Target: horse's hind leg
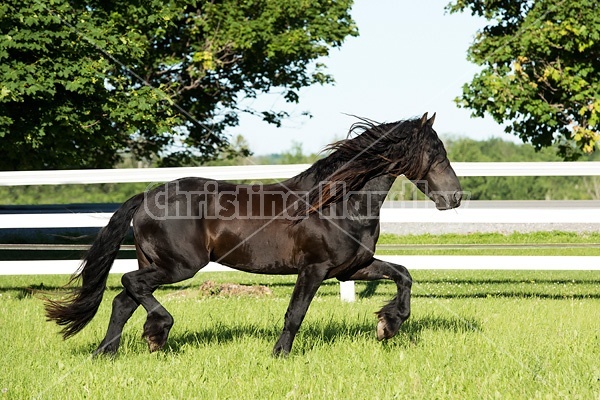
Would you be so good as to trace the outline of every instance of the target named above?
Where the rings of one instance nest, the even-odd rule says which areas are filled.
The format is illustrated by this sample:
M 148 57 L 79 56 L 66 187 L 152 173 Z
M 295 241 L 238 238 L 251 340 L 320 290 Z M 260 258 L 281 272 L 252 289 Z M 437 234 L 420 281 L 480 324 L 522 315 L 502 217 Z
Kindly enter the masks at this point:
M 112 311 L 106 335 L 93 355 L 108 354 L 115 354 L 119 347 L 123 329 L 126 323 L 140 304 L 125 290 L 124 290 L 113 299 L 112 306 Z M 137 245 L 137 241 L 135 241 L 138 261 L 138 265 L 140 269 L 147 268 L 150 264 L 146 256 Z
M 377 313 L 379 320 L 377 326 L 377 336 L 378 340 L 388 339 L 394 336 L 398 331 L 400 326 L 410 315 L 410 306 L 412 279 L 407 269 L 403 266 L 375 259 L 372 263 L 356 272 L 350 276 L 338 277 L 339 280 L 369 280 L 390 279 L 395 282 L 398 290 L 397 295 Z
M 149 348 L 151 352 L 161 349 L 165 344 L 174 321 L 171 315 L 153 295 L 153 292 L 161 285 L 179 282 L 192 277 L 203 267 L 208 263 L 208 255 L 206 259 L 202 258 L 196 258 L 196 262 L 192 263 L 188 262 L 187 263 L 177 262 L 170 260 L 175 265 L 168 269 L 162 267 L 154 262 L 147 268 L 142 269 L 124 274 L 121 281 L 127 291 L 135 301 L 143 306 L 148 314 L 144 327 L 143 336 L 148 343 Z
M 115 354 L 119 346 L 122 333 L 125 324 L 139 305 L 135 300 L 135 299 L 128 294 L 127 290 L 124 290 L 113 299 L 111 316 L 108 329 L 105 337 L 93 355 L 108 354 Z
M 144 327 L 143 336 L 148 343 L 151 352 L 161 349 L 166 342 L 170 330 L 174 321 L 171 315 L 153 295 L 153 293 L 160 285 L 174 282 L 165 272 L 153 265 L 149 268 L 143 269 L 124 274 L 122 278 L 122 283 L 126 289 L 131 295 L 135 301 L 143 306 L 148 314 Z

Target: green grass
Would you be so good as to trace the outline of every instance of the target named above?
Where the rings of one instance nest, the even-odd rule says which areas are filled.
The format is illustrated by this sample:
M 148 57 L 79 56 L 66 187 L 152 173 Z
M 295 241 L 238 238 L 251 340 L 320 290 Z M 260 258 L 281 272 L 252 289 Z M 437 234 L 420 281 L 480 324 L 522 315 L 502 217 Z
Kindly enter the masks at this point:
M 539 232 L 523 233 L 515 232 L 510 234 L 492 233 L 450 234 L 434 235 L 430 234 L 416 235 L 408 235 L 402 236 L 386 233 L 381 234 L 379 239 L 378 244 L 395 244 L 399 243 L 408 244 L 505 244 L 524 244 L 547 243 L 567 244 L 590 243 L 600 244 L 600 233 L 583 233 L 579 234 L 570 232 L 554 231 L 541 231 Z
M 570 256 L 600 256 L 600 233 L 577 233 L 554 231 L 546 232 L 518 233 L 507 234 L 491 233 L 455 234 L 429 235 L 431 234 L 401 236 L 390 234 L 382 234 L 378 242 L 377 253 L 385 255 L 510 255 L 553 256 L 557 255 Z
M 274 359 L 270 354 L 279 332 L 295 278 L 234 273 L 200 274 L 186 285 L 173 285 L 159 290 L 156 295 L 176 319 L 166 350 L 150 354 L 140 336 L 145 314 L 138 309 L 126 328 L 118 357 L 93 359 L 89 356 L 104 335 L 112 299 L 119 287 L 119 276 L 111 276 L 105 298 L 96 318 L 77 337 L 62 342 L 56 326 L 45 321 L 41 299 L 26 288 L 33 287 L 51 290 L 65 283 L 65 276 L 34 276 L 0 277 L 0 366 L 0 398 L 180 399 L 185 398 L 214 399 L 337 399 L 449 398 L 453 399 L 524 398 L 597 398 L 600 391 L 600 330 L 600 274 L 596 272 L 568 271 L 535 272 L 523 271 L 414 271 L 413 314 L 396 337 L 384 343 L 375 339 L 375 311 L 395 294 L 393 283 L 357 283 L 357 302 L 341 303 L 337 282 L 329 281 L 318 291 L 288 359 Z M 267 285 L 274 293 L 267 297 L 224 297 L 196 296 L 194 289 L 205 280 Z

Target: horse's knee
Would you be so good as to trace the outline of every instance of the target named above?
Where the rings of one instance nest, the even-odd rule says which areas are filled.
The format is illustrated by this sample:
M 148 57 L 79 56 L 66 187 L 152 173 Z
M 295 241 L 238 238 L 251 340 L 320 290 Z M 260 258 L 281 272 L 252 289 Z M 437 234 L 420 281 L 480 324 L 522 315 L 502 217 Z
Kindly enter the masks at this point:
M 121 279 L 121 283 L 123 286 L 125 288 L 132 293 L 136 291 L 133 290 L 133 280 L 130 274 L 132 273 L 127 273 L 123 275 Z
M 157 280 L 157 273 L 148 273 L 147 270 L 138 270 L 127 273 L 122 276 L 121 281 L 123 286 L 129 293 L 137 298 L 152 293 L 161 282 Z
M 399 283 L 404 287 L 408 289 L 412 288 L 413 279 L 411 275 L 405 267 L 399 274 Z

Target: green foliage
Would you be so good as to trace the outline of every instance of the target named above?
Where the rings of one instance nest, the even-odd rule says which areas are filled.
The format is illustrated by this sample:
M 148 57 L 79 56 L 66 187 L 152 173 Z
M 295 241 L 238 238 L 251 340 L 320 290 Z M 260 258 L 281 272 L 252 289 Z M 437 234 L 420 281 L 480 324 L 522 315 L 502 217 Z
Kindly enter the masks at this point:
M 302 143 L 294 141 L 289 149 L 280 154 L 274 154 L 267 156 L 258 157 L 257 161 L 264 164 L 311 164 L 317 161 L 324 154 L 318 154 L 314 153 L 306 154 L 304 153 Z
M 237 135 L 225 148 L 221 150 L 214 160 L 203 163 L 207 166 L 228 166 L 249 165 L 253 165 L 253 160 L 249 157 L 252 153 L 250 150 L 247 140 L 241 135 Z
M 238 135 L 228 147 L 214 160 L 205 164 L 209 166 L 222 166 L 245 165 L 266 165 L 289 164 L 311 164 L 318 160 L 323 154 L 312 153 L 308 154 L 304 154 L 302 143 L 297 141 L 293 141 L 291 147 L 287 150 L 281 153 L 276 153 L 267 155 L 249 156 L 240 156 L 242 149 L 246 149 L 249 153 L 249 144 L 242 135 Z M 231 154 L 235 155 L 232 158 Z
M 596 195 L 593 190 L 594 180 L 589 178 L 576 177 L 460 177 L 462 189 L 469 192 L 472 200 L 571 200 L 594 199 Z M 497 139 L 490 139 L 483 141 L 462 138 L 448 140 L 446 145 L 449 159 L 454 162 L 523 162 L 560 161 L 560 157 L 556 155 L 556 147 L 551 147 L 536 151 L 533 146 L 526 144 L 521 145 Z
M 460 177 L 462 189 L 468 193 L 471 200 L 579 200 L 600 199 L 600 181 L 598 177 Z M 495 138 L 479 141 L 467 138 L 447 138 L 445 144 L 449 159 L 453 162 L 527 162 L 562 161 L 557 154 L 556 147 L 543 148 L 538 151 L 530 144 L 518 144 Z M 411 183 L 403 178 L 399 178 L 394 184 L 388 197 L 389 200 L 424 200 L 425 196 Z M 599 153 L 585 158 L 591 160 L 598 159 Z
M 18 186 L 0 186 L 0 204 L 11 205 L 61 204 L 80 203 L 122 203 L 134 194 L 142 192 L 149 188 L 156 181 L 152 183 L 108 183 L 100 184 L 68 185 Z
M 48 3 L 35 0 L 7 0 L 0 5 L 0 136 L 2 143 L 0 170 L 113 167 L 123 152 L 131 152 L 137 159 L 157 158 L 162 166 L 211 160 L 227 146 L 226 128 L 238 124 L 238 112 L 247 111 L 261 115 L 268 121 L 277 124 L 287 115 L 281 112 L 241 109 L 238 102 L 241 97 L 254 97 L 259 93 L 276 89 L 284 92 L 286 101 L 297 102 L 299 89 L 308 85 L 329 83 L 333 80 L 315 60 L 328 54 L 330 48 L 340 46 L 347 36 L 358 34 L 349 12 L 351 0 L 336 1 L 310 0 L 299 2 L 268 0 L 201 2 L 190 0 L 111 2 L 56 0 Z
M 491 21 L 489 25 L 477 34 L 475 41 L 469 49 L 468 56 L 471 61 L 483 67 L 470 83 L 464 85 L 462 95 L 456 100 L 459 106 L 471 109 L 472 115 L 481 117 L 487 112 L 499 123 L 510 122 L 506 130 L 533 144 L 537 150 L 559 142 L 559 154 L 566 159 L 576 159 L 582 154 L 589 154 L 600 148 L 600 27 L 600 16 L 596 0 L 581 0 L 573 2 L 558 0 L 500 0 L 496 1 L 478 0 L 454 0 L 448 7 L 451 13 L 470 10 L 472 14 L 484 17 Z
M 379 239 L 378 244 L 385 244 L 422 245 L 426 244 L 441 245 L 455 244 L 460 245 L 468 244 L 487 245 L 496 244 L 511 245 L 528 244 L 526 245 L 545 244 L 579 244 L 584 243 L 596 245 L 600 243 L 600 233 L 579 233 L 556 231 L 541 231 L 528 233 L 514 232 L 509 234 L 495 233 L 444 234 L 438 235 L 429 234 L 413 235 L 399 235 L 387 233 L 381 234 Z

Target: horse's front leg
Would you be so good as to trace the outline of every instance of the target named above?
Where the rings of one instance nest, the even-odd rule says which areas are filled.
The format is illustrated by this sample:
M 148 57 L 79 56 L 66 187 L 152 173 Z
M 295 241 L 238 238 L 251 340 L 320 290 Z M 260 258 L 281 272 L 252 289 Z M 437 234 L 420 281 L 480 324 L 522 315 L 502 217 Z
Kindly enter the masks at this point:
M 398 331 L 400 326 L 410 315 L 410 307 L 412 279 L 407 269 L 403 266 L 376 259 L 373 259 L 372 263 L 356 272 L 350 276 L 338 277 L 339 280 L 369 280 L 389 279 L 395 282 L 398 290 L 397 295 L 377 313 L 378 318 L 377 331 L 377 336 L 378 340 L 388 339 L 394 336 Z
M 311 302 L 318 289 L 325 278 L 327 274 L 328 270 L 325 266 L 320 265 L 316 266 L 306 267 L 300 270 L 298 276 L 288 308 L 285 315 L 283 330 L 273 350 L 273 355 L 277 356 L 282 355 L 287 356 L 291 349 L 296 334 L 305 316 Z

